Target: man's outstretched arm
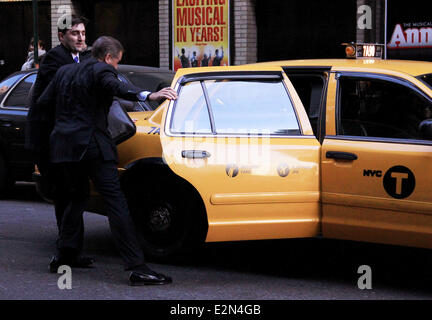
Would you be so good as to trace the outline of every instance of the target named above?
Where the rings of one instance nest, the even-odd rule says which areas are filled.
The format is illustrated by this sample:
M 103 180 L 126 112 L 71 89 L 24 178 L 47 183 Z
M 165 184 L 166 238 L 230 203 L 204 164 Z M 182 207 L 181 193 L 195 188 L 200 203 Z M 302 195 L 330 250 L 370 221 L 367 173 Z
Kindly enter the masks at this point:
M 106 91 L 112 95 L 128 100 L 135 101 L 144 101 L 147 99 L 153 101 L 164 99 L 168 99 L 173 100 L 177 99 L 177 94 L 172 88 L 168 87 L 164 88 L 157 92 L 142 91 L 136 90 L 132 90 L 129 86 L 118 79 L 116 72 L 114 68 L 108 65 L 107 65 L 100 68 L 96 73 L 96 78 L 100 83 L 102 88 Z

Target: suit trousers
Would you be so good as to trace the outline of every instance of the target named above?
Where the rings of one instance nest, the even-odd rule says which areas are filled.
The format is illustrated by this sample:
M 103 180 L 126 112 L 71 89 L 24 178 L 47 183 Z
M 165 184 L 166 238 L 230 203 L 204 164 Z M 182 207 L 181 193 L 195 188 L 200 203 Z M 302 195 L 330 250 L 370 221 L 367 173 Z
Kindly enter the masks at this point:
M 53 200 L 54 204 L 56 220 L 59 235 L 64 214 L 70 202 L 69 195 L 69 189 L 63 178 L 63 168 L 57 164 L 49 163 L 49 152 L 45 152 L 43 156 L 38 156 L 36 161 L 41 177 L 41 184 L 44 194 Z M 79 224 L 76 227 L 77 234 L 76 243 L 77 241 L 76 249 L 78 252 L 82 251 L 83 246 L 84 228 L 83 218 L 81 217 L 77 223 Z M 89 191 L 88 183 L 82 190 L 86 197 L 88 197 Z
M 123 260 L 126 270 L 145 264 L 143 252 L 137 237 L 135 227 L 130 216 L 126 199 L 122 191 L 118 177 L 117 164 L 115 161 L 104 161 L 98 145 L 93 137 L 89 146 L 81 161 L 64 163 L 59 164 L 62 168 L 62 176 L 69 188 L 69 195 L 71 202 L 67 207 L 61 224 L 59 240 L 57 246 L 59 252 L 79 249 L 81 233 L 80 228 L 83 213 L 86 207 L 87 197 L 85 190 L 89 178 L 93 182 L 94 186 L 103 198 L 107 206 L 107 214 L 111 231 L 117 247 Z

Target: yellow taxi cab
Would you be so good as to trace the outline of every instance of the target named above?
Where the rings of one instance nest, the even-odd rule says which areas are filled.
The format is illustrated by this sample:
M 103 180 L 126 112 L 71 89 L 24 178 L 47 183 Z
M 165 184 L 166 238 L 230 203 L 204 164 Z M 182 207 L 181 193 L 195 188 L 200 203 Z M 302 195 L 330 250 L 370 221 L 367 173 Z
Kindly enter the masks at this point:
M 118 146 L 121 181 L 128 200 L 131 213 L 147 254 L 154 257 L 166 257 L 203 242 L 313 237 L 317 236 L 428 248 L 432 248 L 432 123 L 432 65 L 428 62 L 398 61 L 371 59 L 311 60 L 281 61 L 239 66 L 178 69 L 172 84 L 180 97 L 175 101 L 166 101 L 153 112 L 129 112 L 137 127 L 136 135 Z M 93 192 L 88 210 L 103 214 L 104 210 L 97 194 Z

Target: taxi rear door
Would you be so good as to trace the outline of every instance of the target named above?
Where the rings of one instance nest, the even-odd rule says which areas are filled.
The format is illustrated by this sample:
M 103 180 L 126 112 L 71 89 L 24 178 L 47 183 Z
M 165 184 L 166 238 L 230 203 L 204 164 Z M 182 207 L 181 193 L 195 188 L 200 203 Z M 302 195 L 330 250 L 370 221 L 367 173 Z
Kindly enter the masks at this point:
M 327 237 L 432 248 L 432 196 L 430 189 L 432 178 L 432 143 L 420 135 L 419 125 L 422 120 L 432 116 L 432 106 L 431 91 L 415 78 L 389 71 L 385 73 L 341 70 L 332 73 L 329 81 L 326 115 L 326 134 L 322 148 L 322 179 L 323 235 Z
M 179 71 L 176 76 L 176 88 L 179 98 L 169 104 L 162 120 L 161 137 L 164 158 L 171 170 L 194 186 L 204 200 L 209 226 L 206 241 L 221 241 L 302 237 L 316 236 L 319 231 L 320 214 L 319 171 L 320 145 L 313 133 L 305 111 L 293 87 L 280 67 L 242 67 L 202 68 L 198 71 L 189 69 Z

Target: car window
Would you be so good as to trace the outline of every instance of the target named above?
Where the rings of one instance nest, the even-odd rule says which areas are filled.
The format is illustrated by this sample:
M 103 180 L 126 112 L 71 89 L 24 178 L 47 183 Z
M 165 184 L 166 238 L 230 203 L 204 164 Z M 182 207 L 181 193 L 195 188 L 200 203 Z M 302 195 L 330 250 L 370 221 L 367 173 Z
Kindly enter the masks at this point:
M 430 74 L 425 74 L 418 77 L 417 78 L 419 79 L 432 89 L 432 74 L 428 73 Z
M 126 112 L 137 112 L 146 111 L 142 105 L 138 102 L 134 101 L 130 101 L 122 99 L 117 99 L 122 107 Z
M 205 85 L 207 89 L 214 119 L 216 133 L 221 134 L 255 134 L 259 133 L 277 135 L 298 135 L 301 133 L 295 112 L 292 104 L 284 85 L 281 81 L 236 81 L 205 81 Z
M 309 118 L 314 134 L 318 139 L 318 125 L 320 113 L 320 108 L 326 86 L 324 77 L 319 75 L 295 74 L 288 74 L 289 78 L 293 85 L 302 102 L 306 112 Z
M 24 76 L 22 75 L 24 74 L 17 74 L 9 77 L 0 82 L 0 100 L 4 97 L 6 93 L 15 83 L 17 81 Z
M 146 72 L 148 73 L 140 72 L 129 72 L 127 75 L 128 79 L 136 86 L 145 90 L 152 91 L 158 91 L 163 88 L 170 86 L 175 73 L 153 72 Z
M 4 104 L 5 107 L 22 107 L 29 108 L 29 93 L 32 86 L 36 79 L 37 73 L 30 75 L 20 82 L 12 91 Z
M 175 105 L 173 116 L 173 120 L 171 123 L 171 132 L 175 133 L 190 134 L 194 134 L 199 133 L 208 134 L 212 133 L 209 115 L 205 99 L 200 82 L 191 82 L 182 86 L 178 99 Z
M 128 103 L 121 103 L 124 109 L 128 112 L 132 112 L 151 111 L 156 109 L 156 108 L 161 104 L 156 101 L 152 101 L 146 100 L 144 103 L 143 101 L 137 102 L 133 102 L 132 104 Z M 131 89 L 135 90 L 139 90 L 143 88 L 139 86 L 138 85 L 123 74 L 119 73 L 118 75 L 118 79 L 128 85 Z M 147 89 L 144 91 L 154 91 L 156 90 Z
M 172 81 L 175 74 L 174 72 L 127 72 L 125 75 L 130 82 L 136 87 L 146 91 L 156 92 L 166 87 L 170 86 Z M 151 108 L 149 110 L 155 110 L 164 100 L 160 101 L 146 101 L 146 105 Z
M 171 132 L 178 133 L 235 134 L 233 135 L 254 134 L 293 135 L 300 135 L 301 133 L 294 109 L 284 85 L 281 81 L 221 80 L 208 80 L 201 82 L 197 81 L 188 83 L 181 88 L 179 96 L 174 108 L 171 125 Z M 208 102 L 206 99 L 203 87 L 208 95 Z
M 419 126 L 422 121 L 426 119 L 432 118 L 432 105 L 431 101 L 413 89 L 399 83 L 376 79 L 360 78 L 346 78 L 342 77 L 340 80 L 340 95 L 339 112 L 340 120 L 337 131 L 341 135 L 375 137 L 405 139 L 422 139 L 419 130 Z

